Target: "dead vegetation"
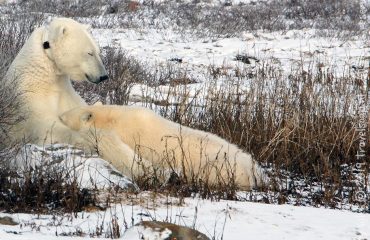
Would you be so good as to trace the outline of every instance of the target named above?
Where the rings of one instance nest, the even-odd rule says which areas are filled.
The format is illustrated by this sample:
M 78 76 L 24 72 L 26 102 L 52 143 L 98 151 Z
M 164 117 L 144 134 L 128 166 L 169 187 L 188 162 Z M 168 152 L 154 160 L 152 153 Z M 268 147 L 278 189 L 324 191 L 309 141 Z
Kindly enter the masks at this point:
M 171 81 L 177 76 L 190 79 L 191 83 L 200 81 L 189 76 L 182 70 L 169 65 L 167 69 L 151 70 L 143 63 L 135 61 L 133 71 L 126 72 L 128 82 L 118 83 L 125 77 L 109 80 L 122 85 L 137 83 L 143 84 L 141 99 L 143 105 L 153 109 L 165 117 L 184 125 L 214 133 L 239 146 L 244 150 L 251 153 L 266 169 L 270 177 L 270 184 L 247 196 L 257 201 L 285 203 L 292 195 L 301 204 L 336 208 L 344 203 L 357 203 L 354 195 L 360 188 L 353 169 L 358 160 L 356 156 L 360 141 L 356 128 L 360 115 L 361 104 L 357 96 L 367 94 L 367 70 L 342 69 L 340 74 L 329 67 L 324 68 L 313 59 L 311 64 L 298 66 L 288 73 L 284 73 L 271 62 L 263 62 L 255 68 L 245 67 L 241 69 L 216 68 L 211 65 L 202 77 L 208 81 L 194 94 L 186 90 L 189 83 L 172 85 Z M 163 180 L 163 169 L 151 169 L 149 175 L 146 171 L 137 181 L 141 189 L 159 191 L 167 191 L 171 194 L 182 197 L 191 196 L 195 193 L 204 198 L 223 199 L 237 199 L 237 188 L 229 178 L 230 185 L 221 182 L 216 186 L 209 186 L 202 176 L 190 177 L 173 173 L 167 182 Z M 124 69 L 131 69 L 132 60 L 126 57 L 124 61 L 110 70 L 120 72 Z M 128 104 L 137 101 L 130 98 L 128 88 L 121 92 L 117 89 L 114 93 L 119 96 L 124 96 Z M 171 161 L 163 159 L 166 164 L 165 168 L 171 168 Z M 88 95 L 90 91 L 79 88 L 81 94 Z M 370 153 L 369 146 L 366 146 L 366 162 Z M 266 196 L 266 192 L 275 192 L 275 196 Z M 122 103 L 111 98 L 110 104 Z M 308 193 L 310 200 L 305 199 L 303 192 Z M 166 90 L 164 95 L 161 89 L 165 84 Z M 118 57 L 111 54 L 105 58 Z
M 3 163 L 1 163 L 0 170 L 0 210 L 11 213 L 20 212 L 26 212 L 38 214 L 55 213 L 61 212 L 70 213 L 75 213 L 81 211 L 87 206 L 93 206 L 96 202 L 93 191 L 86 189 L 81 189 L 78 185 L 77 181 L 69 181 L 65 179 L 66 173 L 64 169 L 56 169 L 40 166 L 34 168 L 31 166 L 27 166 L 22 171 L 8 167 Z
M 83 84 L 75 87 L 89 103 L 100 101 L 111 104 L 126 104 L 134 101 L 129 97 L 133 85 L 139 83 L 154 88 L 154 96 L 143 87 L 140 101 L 163 116 L 184 125 L 214 133 L 241 147 L 245 151 L 252 153 L 256 160 L 264 166 L 270 177 L 269 185 L 250 193 L 247 200 L 284 203 L 292 196 L 303 198 L 301 190 L 306 188 L 310 195 L 308 205 L 337 207 L 340 202 L 355 203 L 354 194 L 359 188 L 353 167 L 356 162 L 359 138 L 356 131 L 359 115 L 360 103 L 357 96 L 368 94 L 369 79 L 368 70 L 342 69 L 339 75 L 334 69 L 318 67 L 314 61 L 308 68 L 302 65 L 285 75 L 270 62 L 261 63 L 256 69 L 245 68 L 229 70 L 212 66 L 202 75 L 208 81 L 204 88 L 192 95 L 184 86 L 200 81 L 170 64 L 152 69 L 121 51 L 110 47 L 103 52 L 105 65 L 112 79 L 98 86 Z M 353 36 L 364 31 L 363 24 L 369 13 L 369 6 L 360 1 L 326 1 L 322 7 L 317 1 L 274 1 L 253 3 L 237 6 L 218 6 L 210 11 L 209 7 L 201 7 L 196 4 L 147 2 L 142 5 L 120 5 L 125 3 L 98 1 L 94 8 L 82 8 L 69 1 L 24 1 L 18 7 L 26 12 L 39 11 L 73 17 L 92 17 L 88 22 L 99 27 L 137 27 L 149 23 L 160 30 L 161 26 L 155 20 L 161 14 L 168 16 L 178 29 L 195 29 L 201 37 L 232 36 L 241 30 L 252 31 L 259 29 L 271 31 L 312 27 L 325 34 L 335 26 L 337 36 L 344 31 Z M 61 178 L 54 179 L 59 174 L 51 174 L 42 169 L 29 170 L 32 174 L 21 182 L 26 183 L 22 189 L 19 182 L 8 181 L 15 173 L 6 168 L 0 168 L 1 192 L 6 193 L 13 188 L 18 195 L 8 195 L 0 201 L 0 207 L 8 211 L 26 211 L 27 206 L 36 211 L 54 206 L 76 211 L 81 209 L 84 194 L 73 182 L 66 185 Z M 167 192 L 172 195 L 183 197 L 197 195 L 205 198 L 220 199 L 238 199 L 235 185 L 210 186 L 205 182 L 175 174 L 166 182 L 159 181 L 161 172 L 151 174 L 137 180 L 142 189 Z M 7 21 L 0 21 L 0 72 L 1 77 L 31 31 L 47 18 L 42 14 L 11 15 L 8 8 L 0 10 L 8 16 Z M 0 81 L 0 141 L 2 161 L 9 158 L 10 150 L 3 146 L 10 126 L 19 120 L 17 113 L 19 98 L 13 94 L 14 85 L 10 86 Z M 93 18 L 101 13 L 108 21 L 97 21 Z M 150 13 L 145 23 L 140 20 L 145 10 Z M 367 144 L 365 161 L 369 163 L 370 149 Z M 160 90 L 161 86 L 168 86 L 169 90 L 164 95 Z M 44 189 L 55 189 L 56 193 L 46 193 Z M 73 201 L 71 206 L 66 203 L 71 197 Z M 306 204 L 302 198 L 297 204 Z M 38 193 L 30 197 L 29 192 Z M 367 165 L 365 175 L 369 176 Z M 50 205 L 55 200 L 58 204 Z
M 173 29 L 180 32 L 192 32 L 202 38 L 233 37 L 244 31 L 255 31 L 259 30 L 276 31 L 282 31 L 307 28 L 316 29 L 318 34 L 328 36 L 337 36 L 345 38 L 362 35 L 368 35 L 366 28 L 367 18 L 370 11 L 370 5 L 365 1 L 357 0 L 353 1 L 347 0 L 330 0 L 324 1 L 316 0 L 312 1 L 302 0 L 286 0 L 254 1 L 234 5 L 220 0 L 220 4 L 210 5 L 205 1 L 163 1 L 159 2 L 153 1 L 117 1 L 113 0 L 105 1 L 99 0 L 89 1 L 85 0 L 76 2 L 72 1 L 60 0 L 54 1 L 36 0 L 34 1 L 20 1 L 15 7 L 20 11 L 26 13 L 42 12 L 48 15 L 57 15 L 75 18 L 91 23 L 94 27 L 103 28 L 136 28 L 149 27 L 159 29 L 167 29 L 167 24 L 157 20 L 164 15 L 169 21 Z M 11 12 L 11 8 L 3 7 L 0 11 L 7 14 Z

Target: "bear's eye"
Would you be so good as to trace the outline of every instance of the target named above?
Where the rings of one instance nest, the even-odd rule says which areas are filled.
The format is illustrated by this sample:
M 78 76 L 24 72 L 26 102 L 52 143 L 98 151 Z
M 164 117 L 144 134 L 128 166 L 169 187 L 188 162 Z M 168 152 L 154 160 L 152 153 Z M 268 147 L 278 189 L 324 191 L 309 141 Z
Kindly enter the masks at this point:
M 93 53 L 89 52 L 88 55 L 93 56 Z
M 87 121 L 91 120 L 92 116 L 92 113 L 86 113 L 81 116 L 81 120 L 84 122 L 89 122 Z
M 86 121 L 88 121 L 92 118 L 92 114 L 90 112 L 86 117 Z

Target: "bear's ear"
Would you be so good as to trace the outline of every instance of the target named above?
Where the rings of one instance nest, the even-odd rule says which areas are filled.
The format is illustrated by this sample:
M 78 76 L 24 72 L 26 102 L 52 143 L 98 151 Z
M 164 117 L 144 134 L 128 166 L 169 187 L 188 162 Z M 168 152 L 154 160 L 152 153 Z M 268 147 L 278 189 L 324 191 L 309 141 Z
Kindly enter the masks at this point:
M 87 121 L 91 120 L 92 116 L 93 116 L 91 112 L 84 112 L 81 117 L 81 121 L 85 122 L 89 122 Z
M 50 27 L 46 27 L 43 33 L 42 39 L 43 41 L 43 45 L 45 49 L 51 48 L 50 43 L 50 41 L 54 42 L 63 37 L 66 33 L 66 26 L 58 26 L 58 27 L 50 29 Z
M 63 37 L 66 33 L 67 29 L 66 26 L 58 26 L 55 30 L 55 36 L 54 34 L 55 39 L 59 39 Z

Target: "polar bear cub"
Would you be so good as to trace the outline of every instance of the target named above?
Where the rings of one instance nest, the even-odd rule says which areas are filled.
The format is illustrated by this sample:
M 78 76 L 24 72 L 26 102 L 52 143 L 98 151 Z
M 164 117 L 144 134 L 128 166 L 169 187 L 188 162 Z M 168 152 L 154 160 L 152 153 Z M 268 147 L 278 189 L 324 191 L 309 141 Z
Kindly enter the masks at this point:
M 215 184 L 220 181 L 222 182 L 229 181 L 230 177 L 234 176 L 237 185 L 243 189 L 249 189 L 258 185 L 261 183 L 261 170 L 257 163 L 252 159 L 251 155 L 243 152 L 236 146 L 213 134 L 183 126 L 168 120 L 156 114 L 151 110 L 139 107 L 119 106 L 112 105 L 98 106 L 91 106 L 79 107 L 66 112 L 60 116 L 61 122 L 71 129 L 78 132 L 82 131 L 98 129 L 107 131 L 108 130 L 118 134 L 122 141 L 146 160 L 159 165 L 167 161 L 168 166 L 172 169 L 176 170 L 180 170 L 189 177 L 197 176 L 203 180 L 207 179 L 210 183 Z M 133 159 L 125 159 L 125 166 L 133 166 Z M 112 161 L 113 165 L 123 164 Z

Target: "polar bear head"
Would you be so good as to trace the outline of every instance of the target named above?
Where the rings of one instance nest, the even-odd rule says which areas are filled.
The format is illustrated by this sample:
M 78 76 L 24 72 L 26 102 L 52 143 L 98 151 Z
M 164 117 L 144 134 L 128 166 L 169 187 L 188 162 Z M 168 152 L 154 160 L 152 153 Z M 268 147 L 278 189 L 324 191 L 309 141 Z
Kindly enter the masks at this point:
M 67 76 L 75 81 L 87 80 L 94 83 L 98 83 L 107 79 L 108 77 L 100 56 L 100 51 L 97 45 L 91 36 L 86 25 L 81 24 L 71 19 L 63 18 L 56 18 L 44 29 L 43 36 L 43 47 L 48 57 L 55 65 L 57 74 Z
M 109 129 L 114 128 L 113 123 L 115 122 L 115 118 L 113 116 L 117 117 L 117 111 L 113 111 L 111 110 L 118 107 L 112 106 L 107 106 L 109 105 L 103 106 L 97 104 L 97 105 L 82 107 L 78 107 L 68 111 L 59 116 L 60 121 L 66 126 L 73 130 L 78 131 L 85 129 L 95 128 L 104 129 Z

